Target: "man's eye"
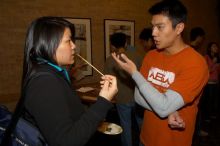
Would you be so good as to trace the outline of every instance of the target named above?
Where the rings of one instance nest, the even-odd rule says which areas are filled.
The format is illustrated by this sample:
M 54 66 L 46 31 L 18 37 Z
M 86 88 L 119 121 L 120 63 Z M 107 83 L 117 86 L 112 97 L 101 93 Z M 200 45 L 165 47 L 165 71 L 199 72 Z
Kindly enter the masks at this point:
M 165 27 L 163 26 L 158 26 L 158 29 L 161 30 Z

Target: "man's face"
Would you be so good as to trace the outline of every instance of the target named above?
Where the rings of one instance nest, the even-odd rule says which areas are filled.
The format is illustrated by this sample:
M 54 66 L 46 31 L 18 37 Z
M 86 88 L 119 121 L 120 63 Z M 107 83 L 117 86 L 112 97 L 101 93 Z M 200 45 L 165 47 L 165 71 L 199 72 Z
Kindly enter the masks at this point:
M 203 43 L 205 39 L 205 36 L 198 36 L 196 40 L 197 40 L 198 47 L 199 45 L 200 47 Z
M 165 49 L 171 47 L 174 43 L 178 35 L 177 30 L 172 27 L 172 23 L 170 19 L 167 16 L 160 14 L 156 15 L 153 15 L 152 18 L 152 22 L 151 20 L 152 26 L 152 35 L 157 49 Z

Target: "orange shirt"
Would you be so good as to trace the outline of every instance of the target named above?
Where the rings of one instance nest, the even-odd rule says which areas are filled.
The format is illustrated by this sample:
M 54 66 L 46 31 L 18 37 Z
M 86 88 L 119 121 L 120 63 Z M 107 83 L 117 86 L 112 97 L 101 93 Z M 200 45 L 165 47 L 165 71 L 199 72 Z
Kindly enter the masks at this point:
M 208 68 L 205 59 L 198 53 L 192 48 L 186 48 L 175 55 L 166 55 L 156 50 L 150 51 L 145 57 L 140 71 L 145 78 L 156 88 L 161 92 L 165 92 L 168 88 L 177 92 L 182 96 L 185 103 L 185 106 L 178 111 L 180 115 L 186 123 L 186 128 L 183 130 L 174 130 L 169 128 L 167 118 L 162 119 L 152 112 L 145 109 L 144 120 L 141 132 L 141 140 L 145 146 L 191 146 L 192 138 L 196 119 L 197 109 L 197 105 L 203 88 L 207 82 L 208 78 Z

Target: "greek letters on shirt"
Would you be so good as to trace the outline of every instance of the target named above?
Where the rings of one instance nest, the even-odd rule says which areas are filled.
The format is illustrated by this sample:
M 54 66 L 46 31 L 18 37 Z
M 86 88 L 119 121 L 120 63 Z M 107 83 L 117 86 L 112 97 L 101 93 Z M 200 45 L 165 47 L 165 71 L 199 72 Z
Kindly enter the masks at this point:
M 148 81 L 152 82 L 154 84 L 161 86 L 165 88 L 167 88 L 174 82 L 175 78 L 175 73 L 168 71 L 160 69 L 155 67 L 151 67 L 150 71 L 149 69 L 148 77 Z

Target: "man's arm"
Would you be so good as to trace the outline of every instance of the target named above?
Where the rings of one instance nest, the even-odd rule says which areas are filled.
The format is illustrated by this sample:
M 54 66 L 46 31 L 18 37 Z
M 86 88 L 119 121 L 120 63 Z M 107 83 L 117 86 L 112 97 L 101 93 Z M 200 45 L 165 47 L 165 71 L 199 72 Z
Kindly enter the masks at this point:
M 178 93 L 172 90 L 168 89 L 165 93 L 161 93 L 155 88 L 137 71 L 135 71 L 132 75 L 132 77 L 135 81 L 140 92 L 143 96 L 139 96 L 138 99 L 135 97 L 136 102 L 141 103 L 142 106 L 146 108 L 150 106 L 154 112 L 160 116 L 162 118 L 166 117 L 170 114 L 176 111 L 182 107 L 183 105 L 184 107 L 184 102 L 182 96 Z M 142 97 L 147 101 L 143 102 L 144 100 L 140 98 Z
M 182 118 L 177 111 L 168 115 L 168 124 L 170 128 L 174 129 L 185 128 L 185 123 Z M 139 91 L 137 87 L 135 89 L 135 97 L 134 95 L 135 99 L 136 103 L 137 103 L 146 109 L 150 111 L 152 111 L 152 109 L 145 99 L 144 98 Z
M 168 119 L 168 123 L 169 127 L 173 129 L 178 128 L 176 129 L 181 128 L 185 128 L 185 123 L 182 118 L 178 113 L 177 110 L 176 112 L 169 114 Z M 150 111 L 152 111 L 152 109 L 145 99 L 144 98 L 139 91 L 137 87 L 135 89 L 135 93 L 134 95 L 136 103 L 137 103 L 146 109 Z
M 138 88 L 136 87 L 135 86 L 134 98 L 136 102 L 137 103 L 141 106 L 148 110 L 152 111 L 152 109 L 147 102 L 143 96 L 143 94 L 142 96 Z
M 115 60 L 120 66 L 123 69 L 129 73 L 132 77 L 136 83 L 139 90 L 142 95 L 147 102 L 155 113 L 159 116 L 163 118 L 176 111 L 181 108 L 184 104 L 183 97 L 178 93 L 172 90 L 170 90 L 168 89 L 165 93 L 161 93 L 155 88 L 137 71 L 137 67 L 136 66 L 126 55 L 122 54 L 120 56 L 115 54 L 116 53 L 112 53 L 112 56 Z M 120 57 L 125 61 L 122 61 L 118 58 Z

